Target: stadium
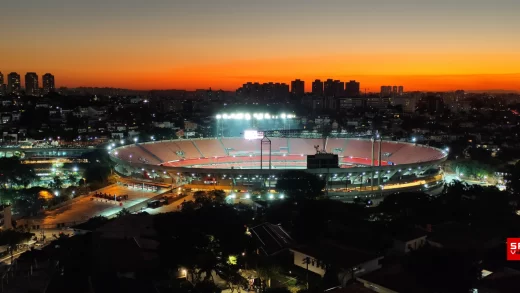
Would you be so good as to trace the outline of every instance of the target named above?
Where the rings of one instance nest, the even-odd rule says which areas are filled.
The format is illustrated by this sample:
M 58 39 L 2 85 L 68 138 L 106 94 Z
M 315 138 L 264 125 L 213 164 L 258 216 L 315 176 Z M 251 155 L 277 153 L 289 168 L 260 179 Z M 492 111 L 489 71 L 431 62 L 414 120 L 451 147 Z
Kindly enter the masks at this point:
M 377 137 L 371 138 L 333 138 L 269 137 L 260 132 L 252 131 L 245 131 L 243 137 L 227 137 L 171 140 L 137 143 L 109 149 L 111 158 L 115 162 L 118 173 L 131 177 L 168 182 L 175 186 L 186 184 L 215 188 L 215 184 L 226 190 L 250 190 L 254 188 L 274 188 L 280 174 L 289 170 L 304 170 L 326 180 L 326 189 L 329 196 L 347 201 L 359 196 L 364 197 L 380 197 L 393 192 L 418 190 L 429 191 L 442 186 L 443 176 L 440 165 L 447 157 L 447 153 L 439 149 L 414 143 L 385 141 Z M 307 168 L 307 157 L 318 153 L 337 155 L 338 165 L 334 168 Z

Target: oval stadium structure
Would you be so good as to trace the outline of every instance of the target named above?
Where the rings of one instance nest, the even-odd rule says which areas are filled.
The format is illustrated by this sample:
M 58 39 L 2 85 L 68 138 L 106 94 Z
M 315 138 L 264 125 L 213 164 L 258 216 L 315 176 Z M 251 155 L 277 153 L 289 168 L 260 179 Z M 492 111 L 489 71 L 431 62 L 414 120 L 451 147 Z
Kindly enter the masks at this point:
M 443 176 L 439 165 L 447 158 L 447 153 L 437 148 L 411 143 L 353 138 L 333 138 L 321 139 L 271 137 L 267 139 L 223 138 L 183 139 L 130 144 L 110 150 L 111 159 L 116 163 L 116 170 L 125 175 L 157 180 L 177 185 L 186 184 L 208 184 L 228 186 L 238 189 L 258 187 L 274 187 L 280 173 L 290 170 L 300 169 L 323 178 L 327 183 L 327 194 L 335 198 L 349 200 L 357 196 L 368 197 L 379 197 L 389 193 L 408 190 L 418 190 L 429 191 L 442 186 Z M 307 155 L 315 155 L 318 149 L 338 155 L 339 168 L 323 168 L 307 169 Z

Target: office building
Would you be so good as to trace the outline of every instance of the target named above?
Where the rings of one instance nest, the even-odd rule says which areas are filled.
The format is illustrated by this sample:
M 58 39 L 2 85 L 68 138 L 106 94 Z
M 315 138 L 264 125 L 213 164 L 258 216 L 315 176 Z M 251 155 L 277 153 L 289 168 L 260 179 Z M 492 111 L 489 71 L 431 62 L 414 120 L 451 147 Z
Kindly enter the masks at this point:
M 345 91 L 345 95 L 348 97 L 358 96 L 360 93 L 360 83 L 355 81 L 356 80 L 352 80 L 347 83 L 346 82 Z
M 300 80 L 301 79 L 297 79 L 291 82 L 291 93 L 296 96 L 303 96 L 305 92 L 304 87 L 304 81 Z
M 393 90 L 392 91 L 393 95 L 397 95 L 398 91 L 398 87 L 397 86 L 393 86 Z
M 324 92 L 324 84 L 321 80 L 317 79 L 312 83 L 312 94 L 322 96 Z
M 7 81 L 8 81 L 7 88 L 7 92 L 9 93 L 18 94 L 20 91 L 20 83 L 21 85 L 20 79 L 20 75 L 15 72 L 11 72 L 8 76 Z
M 403 95 L 404 91 L 404 87 L 402 86 L 398 86 L 398 95 Z
M 39 87 L 38 76 L 36 73 L 32 72 L 28 72 L 25 76 L 25 93 L 28 95 L 38 95 L 39 93 Z
M 43 80 L 42 78 L 43 84 L 42 83 L 43 88 L 43 92 L 44 94 L 48 94 L 50 92 L 54 92 L 55 90 L 55 80 L 53 75 L 49 73 L 45 73 L 47 74 L 43 75 Z

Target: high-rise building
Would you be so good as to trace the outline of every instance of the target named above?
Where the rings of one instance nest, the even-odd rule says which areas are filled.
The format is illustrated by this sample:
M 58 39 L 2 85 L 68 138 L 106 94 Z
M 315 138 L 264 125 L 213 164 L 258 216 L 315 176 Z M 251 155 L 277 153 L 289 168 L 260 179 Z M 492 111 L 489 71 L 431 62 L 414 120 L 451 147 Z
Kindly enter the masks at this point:
M 391 94 L 391 86 L 381 86 L 381 96 L 385 97 L 386 96 L 390 96 Z
M 344 96 L 345 92 L 345 83 L 339 80 L 334 80 L 334 95 L 335 97 L 339 97 Z
M 50 92 L 54 92 L 55 90 L 55 80 L 53 75 L 49 73 L 45 73 L 47 74 L 43 75 L 43 80 L 42 78 L 43 84 L 42 83 L 44 95 Z
M 321 80 L 317 79 L 312 83 L 312 94 L 322 96 L 324 92 L 324 84 Z
M 25 76 L 25 91 L 27 95 L 38 95 L 39 91 L 39 87 L 38 76 L 36 73 L 32 72 L 28 72 Z
M 255 82 L 256 83 L 248 82 L 236 91 L 238 95 L 244 98 L 254 100 L 276 100 L 285 99 L 289 97 L 289 85 L 282 83 L 275 83 L 271 82 L 262 84 Z
M 19 74 L 15 72 L 11 72 L 8 76 L 8 80 L 7 89 L 8 93 L 12 93 L 17 94 L 20 92 L 20 84 L 21 84 L 20 80 L 20 76 Z
M 404 91 L 404 87 L 402 86 L 381 86 L 381 96 L 392 96 L 403 95 Z
M 304 81 L 300 80 L 301 79 L 297 79 L 291 82 L 291 93 L 294 95 L 299 96 L 303 96 L 305 92 L 304 87 Z
M 0 74 L 0 95 L 5 95 L 5 91 L 4 76 L 1 71 Z
M 345 93 L 347 97 L 349 97 L 358 96 L 360 93 L 360 83 L 355 81 L 356 80 L 352 80 L 347 83 L 346 84 L 345 89 Z
M 335 86 L 334 84 L 334 80 L 330 79 L 327 79 L 324 83 L 324 95 L 327 96 L 333 96 L 334 94 L 334 90 Z
M 339 97 L 344 95 L 344 91 L 345 87 L 344 83 L 339 80 L 337 80 L 327 79 L 324 83 L 324 95 L 329 97 L 332 96 Z

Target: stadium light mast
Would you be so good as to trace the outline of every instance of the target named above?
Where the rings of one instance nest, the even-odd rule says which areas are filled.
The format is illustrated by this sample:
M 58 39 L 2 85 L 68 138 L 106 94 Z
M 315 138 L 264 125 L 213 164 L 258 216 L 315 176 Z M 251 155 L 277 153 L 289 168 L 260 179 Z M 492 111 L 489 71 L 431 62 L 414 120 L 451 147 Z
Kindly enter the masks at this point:
M 264 137 L 261 139 L 260 143 L 261 143 L 260 162 L 260 168 L 262 171 L 263 167 L 263 162 L 264 146 L 264 144 L 267 149 L 268 147 L 268 153 L 269 163 L 268 168 L 270 171 L 271 167 L 271 141 L 266 135 L 264 131 Z
M 378 162 L 378 186 L 381 186 L 381 171 L 382 161 L 381 163 L 382 157 L 382 138 L 379 134 L 379 145 Z

